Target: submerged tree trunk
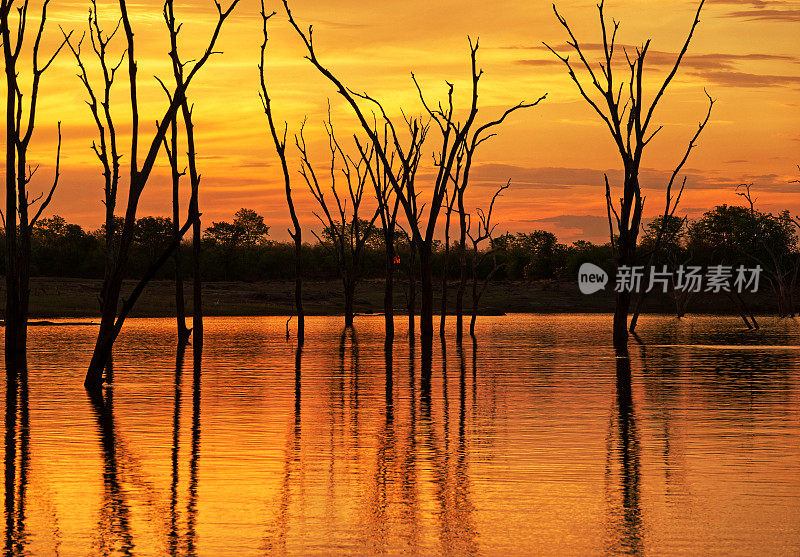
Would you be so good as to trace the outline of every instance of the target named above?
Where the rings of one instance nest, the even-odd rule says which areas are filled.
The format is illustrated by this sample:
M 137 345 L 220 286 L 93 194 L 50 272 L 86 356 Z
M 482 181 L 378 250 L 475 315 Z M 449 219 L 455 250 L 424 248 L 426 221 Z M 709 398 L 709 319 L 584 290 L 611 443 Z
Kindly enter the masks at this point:
M 628 319 L 632 297 L 631 290 L 623 289 L 620 291 L 616 292 L 615 303 L 615 311 L 613 321 L 613 345 L 618 356 L 627 356 L 628 352 Z M 635 235 L 632 243 L 628 238 L 628 233 L 626 230 L 625 233 L 620 235 L 619 249 L 620 253 L 618 261 L 617 269 L 627 266 L 630 266 L 635 259 Z M 634 230 L 638 231 L 638 226 Z
M 193 295 L 192 340 L 193 352 L 195 359 L 199 359 L 199 355 L 202 353 L 204 329 L 203 320 L 202 287 L 201 260 L 202 255 L 201 238 L 201 223 L 196 199 L 191 210 L 196 215 L 196 219 L 193 225 Z
M 172 118 L 171 125 L 170 149 L 168 153 L 170 161 L 172 176 L 172 203 L 173 215 L 172 220 L 173 236 L 177 238 L 180 230 L 180 174 L 178 167 L 177 151 L 178 147 L 177 135 L 177 118 Z M 184 291 L 184 285 L 181 264 L 181 252 L 179 244 L 174 253 L 175 275 L 175 289 L 176 321 L 179 346 L 183 346 L 189 340 L 190 332 L 186 325 L 186 317 Z M 111 218 L 113 222 L 113 213 Z
M 132 291 L 128 298 L 123 301 L 118 318 L 116 310 L 120 295 L 120 288 L 114 286 L 121 285 L 122 281 L 115 281 L 109 285 L 109 291 L 112 295 L 107 299 L 114 302 L 113 306 L 109 304 L 104 304 L 100 330 L 84 384 L 88 390 L 98 390 L 103 382 L 103 373 L 111 357 L 113 345 L 123 325 L 126 318 L 148 283 L 152 280 L 156 273 L 172 255 L 182 237 L 186 234 L 194 222 L 190 218 L 183 226 L 167 248 L 160 256 L 148 269 Z M 103 326 L 104 320 L 108 320 L 106 326 Z
M 408 316 L 408 334 L 410 340 L 415 338 L 416 292 L 417 294 L 416 276 L 416 246 L 412 240 L 410 243 L 410 259 L 408 268 L 409 276 L 409 283 L 407 300 Z
M 304 345 L 304 311 L 302 301 L 302 252 L 301 231 L 299 223 L 296 216 L 292 216 L 295 223 L 295 231 L 294 235 L 295 247 L 295 307 L 297 315 L 298 324 L 297 337 L 299 346 Z M 293 208 L 291 213 L 294 214 Z
M 423 366 L 423 371 L 431 371 L 425 367 L 424 362 L 431 362 L 434 330 L 433 321 L 433 287 L 432 264 L 432 254 L 431 245 L 424 243 L 419 247 L 420 255 L 421 302 L 420 311 L 420 335 Z
M 385 342 L 386 346 L 391 346 L 394 338 L 394 313 L 393 290 L 395 254 L 393 239 L 393 232 L 390 234 L 386 234 L 385 238 L 386 248 L 386 272 L 384 294 L 384 310 L 385 332 Z
M 471 313 L 469 331 L 470 337 L 474 340 L 476 339 L 475 334 L 475 326 L 477 318 L 479 299 L 477 273 L 477 265 L 473 272 L 472 298 L 472 309 Z M 477 259 L 477 253 L 475 255 Z
M 441 296 L 440 312 L 439 335 L 441 339 L 445 338 L 446 321 L 447 311 L 448 284 L 447 283 L 447 262 L 448 250 L 446 247 L 445 254 L 445 262 L 442 269 Z
M 28 223 L 27 202 L 20 199 L 19 204 L 20 221 L 19 223 L 20 233 L 18 237 L 18 253 L 17 270 L 19 274 L 18 279 L 18 299 L 17 314 L 15 318 L 15 325 L 17 329 L 17 335 L 15 347 L 18 369 L 26 368 L 27 358 L 27 341 L 29 306 L 30 286 L 31 236 L 31 229 Z M 19 161 L 24 161 L 24 157 L 20 157 Z M 21 164 L 18 172 L 22 171 Z
M 6 301 L 5 324 L 5 361 L 8 377 L 16 377 L 20 356 L 24 356 L 24 352 L 18 354 L 18 340 L 21 335 L 24 341 L 24 334 L 19 323 L 19 285 L 17 265 L 17 247 L 16 160 L 16 140 L 14 125 L 16 114 L 16 71 L 13 63 L 9 63 L 11 56 L 11 46 L 9 42 L 9 30 L 4 27 L 2 31 L 6 63 L 6 153 L 5 167 L 6 181 L 6 203 L 5 222 L 6 244 Z
M 638 170 L 627 168 L 623 188 L 629 198 L 622 200 L 621 207 L 618 244 L 617 273 L 622 268 L 629 268 L 635 265 L 638 233 L 640 228 L 643 205 L 638 178 Z M 618 357 L 628 357 L 629 324 L 628 320 L 634 287 L 632 283 L 617 291 L 615 301 L 615 310 L 613 324 L 613 344 Z
M 295 307 L 298 323 L 297 337 L 298 341 L 298 346 L 302 346 L 304 342 L 304 312 L 302 302 L 302 230 L 293 204 L 291 184 L 291 179 L 285 155 L 286 143 L 286 128 L 284 128 L 283 138 L 279 137 L 274 121 L 265 72 L 265 61 L 268 39 L 268 20 L 273 15 L 267 15 L 262 1 L 260 14 L 262 19 L 263 42 L 261 43 L 259 70 L 262 103 L 269 125 L 271 136 L 279 158 L 284 179 L 284 185 L 286 200 L 294 230 L 288 230 L 295 246 Z
M 634 308 L 633 312 L 628 329 L 630 333 L 634 333 L 638 322 L 639 316 L 641 312 L 642 306 L 647 293 L 646 291 L 642 291 L 637 294 L 636 299 L 634 304 Z
M 129 194 L 121 236 L 119 252 L 109 279 L 104 285 L 104 300 L 100 326 L 97 339 L 84 384 L 87 389 L 94 390 L 101 388 L 103 371 L 125 317 L 143 288 L 177 247 L 176 237 L 169 248 L 148 271 L 139 283 L 130 298 L 124 302 L 118 319 L 116 313 L 134 231 L 139 200 L 146 186 L 170 123 L 179 109 L 183 108 L 187 137 L 187 144 L 191 150 L 191 120 L 187 117 L 188 107 L 186 93 L 193 78 L 215 52 L 214 48 L 225 20 L 229 17 L 239 0 L 233 0 L 228 8 L 224 11 L 218 3 L 218 18 L 205 51 L 192 66 L 180 61 L 175 45 L 179 28 L 172 14 L 172 0 L 166 0 L 164 15 L 173 45 L 170 51 L 176 83 L 174 91 L 169 95 L 171 100 L 146 150 L 146 156 L 139 167 L 139 108 L 137 86 L 137 65 L 134 49 L 134 36 L 125 0 L 119 0 L 121 27 L 126 37 L 128 70 L 130 88 L 131 130 L 131 145 L 128 157 L 130 168 Z M 189 156 L 193 197 L 188 219 L 181 231 L 182 237 L 193 224 L 195 228 L 195 250 L 199 250 L 199 216 L 196 189 L 199 179 L 193 166 L 195 156 Z M 199 331 L 195 323 L 195 334 L 202 338 L 202 324 Z M 196 353 L 199 348 L 196 341 L 194 347 Z M 199 291 L 196 283 L 196 298 Z M 184 78 L 184 68 L 188 72 Z
M 3 219 L 6 247 L 5 365 L 8 379 L 15 379 L 17 373 L 26 369 L 27 331 L 32 228 L 50 202 L 58 184 L 61 143 L 61 123 L 58 124 L 58 148 L 55 164 L 55 176 L 52 187 L 31 201 L 27 187 L 39 166 L 28 164 L 28 149 L 34 130 L 41 77 L 67 42 L 68 34 L 46 63 L 39 59 L 39 47 L 45 29 L 48 1 L 43 2 L 37 31 L 33 37 L 25 37 L 28 20 L 28 1 L 17 6 L 13 0 L 4 0 L 0 6 L 0 38 L 6 78 L 6 157 L 4 163 L 6 186 L 6 209 Z M 18 62 L 21 54 L 23 60 L 31 62 L 31 87 L 23 93 Z M 30 51 L 22 52 L 26 38 L 33 45 Z M 39 201 L 38 211 L 32 207 Z M 34 216 L 29 217 L 29 208 Z M 16 29 L 13 21 L 16 15 Z
M 459 189 L 458 194 L 459 222 L 460 229 L 459 246 L 459 257 L 460 275 L 458 288 L 456 296 L 456 305 L 455 309 L 456 315 L 456 339 L 458 344 L 461 344 L 463 337 L 463 300 L 466 289 L 467 273 L 466 239 L 467 233 L 466 213 L 464 207 L 463 189 Z
M 130 203 L 126 214 L 126 225 L 123 226 L 117 260 L 107 283 L 104 284 L 101 318 L 98 335 L 84 384 L 90 390 L 99 389 L 103 382 L 102 373 L 111 354 L 112 347 L 116 336 L 114 332 L 123 279 L 123 266 L 120 262 L 127 261 L 128 253 L 133 234 L 133 226 L 127 223 L 135 220 L 135 207 Z
M 619 292 L 616 296 L 616 302 L 613 325 L 613 344 L 618 356 L 626 356 L 628 353 L 628 325 L 627 321 L 631 299 L 631 294 L 627 292 Z
M 196 163 L 196 151 L 191 110 L 185 98 L 181 108 L 183 113 L 187 140 L 189 169 L 191 192 L 189 207 L 189 216 L 194 219 L 192 229 L 193 291 L 192 342 L 194 356 L 197 360 L 202 352 L 204 331 L 203 320 L 202 287 L 202 226 L 199 209 L 199 193 L 200 177 Z
M 454 191 L 447 206 L 445 227 L 444 258 L 442 269 L 441 308 L 440 323 L 439 333 L 442 340 L 444 340 L 445 336 L 447 309 L 448 287 L 448 274 L 449 264 L 450 242 L 450 227 L 453 204 L 456 198 L 456 192 Z

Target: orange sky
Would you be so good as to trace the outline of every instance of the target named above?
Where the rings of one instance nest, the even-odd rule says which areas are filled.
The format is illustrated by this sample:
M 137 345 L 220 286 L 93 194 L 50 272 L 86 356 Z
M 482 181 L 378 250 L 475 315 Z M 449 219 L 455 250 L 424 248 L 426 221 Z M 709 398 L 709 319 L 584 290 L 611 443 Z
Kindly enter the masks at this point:
M 510 178 L 513 184 L 498 203 L 499 230 L 522 231 L 540 227 L 554 231 L 563 242 L 583 238 L 602 242 L 608 235 L 601 175 L 619 176 L 619 162 L 607 130 L 578 95 L 563 68 L 540 44 L 564 45 L 565 37 L 547 1 L 496 0 L 490 4 L 473 0 L 385 2 L 296 0 L 291 4 L 298 22 L 314 25 L 319 58 L 353 88 L 380 98 L 393 115 L 422 110 L 408 74 L 414 70 L 429 99 L 443 96 L 447 79 L 463 94 L 469 86 L 467 34 L 481 39 L 479 62 L 483 70 L 480 119 L 491 119 L 505 106 L 549 94 L 539 106 L 512 116 L 477 158 L 469 204 L 483 203 L 490 189 Z M 665 127 L 644 156 L 642 178 L 650 217 L 663 208 L 663 189 L 668 174 L 706 110 L 704 87 L 718 100 L 708 126 L 686 166 L 687 188 L 679 212 L 694 216 L 719 203 L 737 203 L 734 185 L 752 181 L 760 207 L 769 210 L 788 208 L 800 213 L 800 190 L 787 182 L 799 174 L 794 164 L 800 161 L 800 36 L 800 1 L 708 0 L 688 56 L 654 118 Z M 288 219 L 279 169 L 258 97 L 258 60 L 261 31 L 257 0 L 242 0 L 226 26 L 219 45 L 225 54 L 212 58 L 190 92 L 196 113 L 203 221 L 228 219 L 242 206 L 264 213 L 274 239 L 285 240 Z M 40 180 L 32 189 L 43 189 L 52 166 L 56 121 L 63 121 L 62 182 L 49 211 L 93 229 L 103 218 L 101 169 L 89 148 L 95 133 L 72 55 L 63 52 L 45 78 L 31 159 L 41 163 Z M 291 135 L 308 114 L 307 139 L 322 166 L 327 146 L 321 134 L 327 99 L 331 99 L 334 117 L 342 136 L 354 125 L 349 111 L 328 83 L 309 65 L 277 2 L 267 6 L 280 12 L 273 20 L 267 67 L 277 120 L 287 120 Z M 606 15 L 622 21 L 618 42 L 633 46 L 652 37 L 648 70 L 662 78 L 687 32 L 697 5 L 693 2 L 612 0 L 606 3 Z M 164 108 L 164 95 L 152 75 L 171 78 L 165 31 L 158 0 L 142 0 L 128 5 L 137 37 L 143 140 L 150 140 L 154 123 Z M 176 2 L 177 17 L 185 22 L 182 45 L 185 59 L 197 57 L 216 18 L 213 2 Z M 582 42 L 593 43 L 600 39 L 594 2 L 570 0 L 557 3 Z M 57 25 L 83 32 L 88 1 L 52 0 L 48 43 L 60 37 Z M 139 215 L 171 213 L 165 161 L 161 161 L 141 201 Z M 297 175 L 297 202 L 305 225 L 319 226 L 310 212 L 314 202 Z M 129 116 L 123 79 L 116 95 L 116 117 L 124 133 Z M 113 0 L 98 3 L 107 25 L 113 25 L 119 9 Z M 299 168 L 292 148 L 292 170 Z M 112 47 L 121 51 L 122 35 Z

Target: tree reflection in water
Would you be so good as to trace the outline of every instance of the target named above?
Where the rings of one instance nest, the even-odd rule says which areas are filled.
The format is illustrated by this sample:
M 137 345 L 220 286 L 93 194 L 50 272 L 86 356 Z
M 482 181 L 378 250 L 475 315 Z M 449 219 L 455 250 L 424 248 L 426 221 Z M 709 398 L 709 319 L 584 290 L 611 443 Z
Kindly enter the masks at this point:
M 96 530 L 95 548 L 104 553 L 120 553 L 124 555 L 132 555 L 135 546 L 130 523 L 131 511 L 121 477 L 121 468 L 113 405 L 113 388 L 108 388 L 104 391 L 88 391 L 98 427 L 103 463 L 103 500 Z
M 292 502 L 292 480 L 295 468 L 301 466 L 301 438 L 302 430 L 301 415 L 302 401 L 301 397 L 302 389 L 302 345 L 298 345 L 295 349 L 294 384 L 294 404 L 293 419 L 287 439 L 282 466 L 281 479 L 277 508 L 274 512 L 274 519 L 268 526 L 262 545 L 263 550 L 269 553 L 281 553 L 286 551 L 286 543 L 289 530 L 290 506 Z
M 303 506 L 310 501 L 296 495 L 304 492 L 304 475 L 314 473 L 319 449 L 307 454 L 302 442 L 301 349 L 295 352 L 294 413 L 287 433 L 276 497 L 267 503 L 267 517 L 262 547 L 265 552 L 283 552 L 296 550 L 298 527 L 311 517 L 309 513 L 320 512 L 324 528 L 335 528 L 338 521 L 346 520 L 352 527 L 352 537 L 345 542 L 366 553 L 420 552 L 435 546 L 441 553 L 478 554 L 477 530 L 473 518 L 472 488 L 468 467 L 469 420 L 467 363 L 462 350 L 457 352 L 458 424 L 451 423 L 449 386 L 455 378 L 448 378 L 446 360 L 442 360 L 441 397 L 432 395 L 439 385 L 417 380 L 418 370 L 414 346 L 409 346 L 407 380 L 401 400 L 396 398 L 396 345 L 384 346 L 381 406 L 364 406 L 364 392 L 374 396 L 373 382 L 376 376 L 360 366 L 358 335 L 350 328 L 340 335 L 329 384 L 328 417 L 329 452 L 326 456 L 326 487 L 318 494 L 324 498 L 316 512 Z M 423 523 L 431 511 L 439 527 L 433 531 L 425 531 Z M 377 420 L 370 436 L 364 432 L 371 427 L 373 415 Z M 430 501 L 435 506 L 429 510 L 424 508 Z
M 639 435 L 637 430 L 632 392 L 630 359 L 618 357 L 616 361 L 616 395 L 614 416 L 609 420 L 609 428 L 606 444 L 607 448 L 605 478 L 607 514 L 606 519 L 607 551 L 614 553 L 642 554 L 644 550 L 644 526 L 641 506 L 640 457 Z
M 28 379 L 28 370 L 24 368 L 14 374 L 8 374 L 6 393 L 4 470 L 5 484 L 4 510 L 5 518 L 5 535 L 4 554 L 9 555 L 17 555 L 26 553 L 28 543 L 28 533 L 26 529 L 26 496 L 28 485 L 28 472 L 30 464 L 30 425 Z
M 4 465 L 4 554 L 106 554 L 213 555 L 226 549 L 363 554 L 512 553 L 516 546 L 550 552 L 637 553 L 686 547 L 696 551 L 704 539 L 728 553 L 734 540 L 747 550 L 786 548 L 797 540 L 764 505 L 791 512 L 795 507 L 797 366 L 796 327 L 783 323 L 741 341 L 728 324 L 709 319 L 673 327 L 658 319 L 646 345 L 633 348 L 633 360 L 612 362 L 583 319 L 499 321 L 491 342 L 436 347 L 428 364 L 402 334 L 387 348 L 379 332 L 367 324 L 343 335 L 324 318 L 302 351 L 272 338 L 284 322 L 217 322 L 205 362 L 175 350 L 173 329 L 149 321 L 118 350 L 114 382 L 90 400 L 70 381 L 77 366 L 66 347 L 78 344 L 92 329 L 41 329 L 42 341 L 58 343 L 55 350 L 37 352 L 34 369 L 11 380 L 6 391 Z M 715 520 L 694 521 L 703 512 Z

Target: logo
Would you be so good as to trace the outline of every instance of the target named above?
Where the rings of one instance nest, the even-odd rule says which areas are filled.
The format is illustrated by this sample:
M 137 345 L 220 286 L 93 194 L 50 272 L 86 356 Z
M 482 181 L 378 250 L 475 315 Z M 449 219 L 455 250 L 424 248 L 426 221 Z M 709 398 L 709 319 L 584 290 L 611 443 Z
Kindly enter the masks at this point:
M 596 265 L 587 262 L 582 264 L 579 270 L 578 285 L 582 294 L 587 295 L 593 294 L 604 289 L 609 279 L 607 274 L 603 269 Z

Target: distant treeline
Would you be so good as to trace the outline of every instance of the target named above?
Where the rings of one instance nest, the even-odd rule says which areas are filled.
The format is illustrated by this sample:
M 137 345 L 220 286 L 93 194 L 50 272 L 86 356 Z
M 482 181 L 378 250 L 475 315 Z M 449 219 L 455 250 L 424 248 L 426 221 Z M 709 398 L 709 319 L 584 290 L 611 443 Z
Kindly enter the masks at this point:
M 657 219 L 646 226 L 641 236 L 642 262 L 660 265 L 762 265 L 768 282 L 779 282 L 793 288 L 799 263 L 797 228 L 788 212 L 771 214 L 745 207 L 723 205 L 710 210 L 694 221 L 673 217 L 663 231 L 661 240 L 657 239 L 662 219 Z M 232 222 L 215 222 L 204 230 L 202 270 L 204 280 L 227 281 L 290 280 L 294 278 L 294 245 L 269 240 L 269 229 L 262 216 L 249 209 L 240 209 Z M 527 233 L 506 234 L 493 239 L 489 257 L 482 258 L 484 267 L 479 274 L 485 274 L 497 264 L 502 267 L 494 276 L 494 280 L 575 280 L 581 263 L 591 262 L 603 267 L 613 276 L 615 263 L 610 242 L 600 245 L 585 241 L 562 244 L 551 231 L 535 230 Z M 105 228 L 89 231 L 58 216 L 39 220 L 33 230 L 32 253 L 32 276 L 103 278 Z M 139 278 L 170 242 L 173 232 L 171 218 L 149 216 L 138 219 L 128 272 L 130 278 Z M 303 250 L 304 275 L 310 279 L 335 279 L 339 277 L 336 258 L 326 230 L 315 244 L 305 244 Z M 368 236 L 359 272 L 362 278 L 382 278 L 385 273 L 385 248 L 382 231 L 376 226 Z M 407 273 L 411 258 L 408 237 L 401 231 L 396 234 L 397 268 L 401 278 Z M 458 250 L 450 249 L 446 268 L 449 277 L 456 281 L 460 271 Z M 183 276 L 191 276 L 191 243 L 181 245 Z M 445 254 L 444 246 L 439 241 L 436 245 L 434 267 L 441 278 Z M 158 272 L 157 278 L 174 279 L 173 259 Z M 474 255 L 468 245 L 467 253 L 470 260 Z M 0 267 L 5 272 L 4 259 Z

